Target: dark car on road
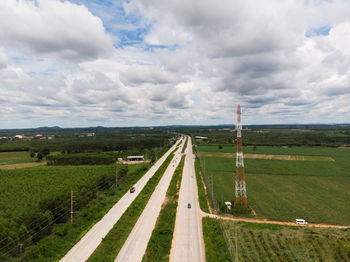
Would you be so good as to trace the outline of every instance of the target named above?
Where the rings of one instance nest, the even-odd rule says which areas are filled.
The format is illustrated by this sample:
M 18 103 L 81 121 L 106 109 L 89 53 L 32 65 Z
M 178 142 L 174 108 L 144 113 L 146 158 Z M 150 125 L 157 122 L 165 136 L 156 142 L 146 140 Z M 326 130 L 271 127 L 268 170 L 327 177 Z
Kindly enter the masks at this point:
M 191 208 L 191 204 L 189 202 L 187 206 L 189 208 Z

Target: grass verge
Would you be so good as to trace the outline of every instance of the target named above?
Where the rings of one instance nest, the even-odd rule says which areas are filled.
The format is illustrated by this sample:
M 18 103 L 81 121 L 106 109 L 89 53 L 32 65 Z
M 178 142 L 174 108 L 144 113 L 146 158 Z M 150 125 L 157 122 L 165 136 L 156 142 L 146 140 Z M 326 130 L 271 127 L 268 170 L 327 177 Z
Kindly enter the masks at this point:
M 161 166 L 156 172 L 150 179 L 146 185 L 137 197 L 128 208 L 104 239 L 87 261 L 101 261 L 105 262 L 110 261 L 114 261 L 116 257 L 138 219 L 141 214 L 159 181 L 167 168 L 174 155 L 174 150 L 167 158 Z
M 202 177 L 200 163 L 198 158 L 196 155 L 195 162 L 195 170 L 197 183 L 198 191 L 198 195 L 200 207 L 202 211 L 209 213 L 208 203 L 207 198 L 204 187 Z
M 231 261 L 231 257 L 223 235 L 220 226 L 218 219 L 208 218 L 206 217 L 202 219 L 203 231 L 205 246 L 206 257 L 206 261 L 209 262 Z
M 153 231 L 144 256 L 143 259 L 144 262 L 163 261 L 169 261 L 169 258 L 173 235 L 178 202 L 179 193 L 179 189 L 181 184 L 184 162 L 185 156 L 182 156 L 181 162 L 176 169 L 166 194 L 166 199 L 161 210 L 154 229 Z

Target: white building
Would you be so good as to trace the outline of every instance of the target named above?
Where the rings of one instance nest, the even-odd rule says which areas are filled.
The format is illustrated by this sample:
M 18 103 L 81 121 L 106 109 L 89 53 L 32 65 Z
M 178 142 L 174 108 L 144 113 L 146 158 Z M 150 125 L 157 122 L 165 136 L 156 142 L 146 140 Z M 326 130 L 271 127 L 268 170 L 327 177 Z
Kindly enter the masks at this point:
M 144 156 L 128 156 L 127 159 L 127 161 L 144 161 Z

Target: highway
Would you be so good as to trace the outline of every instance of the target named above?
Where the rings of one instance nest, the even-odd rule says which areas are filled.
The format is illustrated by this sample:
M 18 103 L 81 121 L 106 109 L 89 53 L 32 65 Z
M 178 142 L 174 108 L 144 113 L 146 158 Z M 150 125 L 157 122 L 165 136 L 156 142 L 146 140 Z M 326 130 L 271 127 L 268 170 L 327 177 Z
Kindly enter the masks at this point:
M 149 170 L 135 185 L 135 192 L 133 193 L 128 192 L 110 209 L 108 213 L 85 234 L 81 239 L 60 261 L 63 262 L 79 262 L 86 261 L 98 246 L 102 240 L 108 233 L 130 205 L 141 191 L 148 181 L 154 174 L 162 164 L 168 156 L 176 147 L 180 141 L 180 140 L 168 150 Z
M 158 217 L 163 203 L 165 199 L 166 193 L 171 181 L 173 174 L 181 159 L 181 152 L 183 145 L 183 143 L 176 152 L 174 157 L 170 165 L 169 165 L 161 179 L 150 198 L 146 206 L 127 239 L 120 251 L 115 261 L 122 262 L 137 262 L 142 261 L 145 252 L 150 238 Z
M 192 151 L 192 143 L 190 137 L 188 139 L 188 144 L 185 152 L 186 154 L 183 176 L 181 184 L 179 199 L 179 203 L 177 211 L 174 234 L 172 243 L 172 247 L 170 255 L 170 261 L 180 262 L 194 262 L 205 261 L 205 249 L 202 228 L 201 211 L 199 205 L 195 172 L 194 165 L 194 155 Z M 188 204 L 191 204 L 191 208 L 188 208 Z

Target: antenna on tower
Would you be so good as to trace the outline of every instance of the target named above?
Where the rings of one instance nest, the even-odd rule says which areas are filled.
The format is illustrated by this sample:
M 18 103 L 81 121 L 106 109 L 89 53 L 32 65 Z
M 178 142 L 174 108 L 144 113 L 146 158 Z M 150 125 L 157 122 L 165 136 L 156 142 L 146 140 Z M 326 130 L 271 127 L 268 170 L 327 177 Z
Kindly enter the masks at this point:
M 247 202 L 246 185 L 244 171 L 244 162 L 242 146 L 242 134 L 241 113 L 241 108 L 239 104 L 237 107 L 237 123 L 236 127 L 237 133 L 237 138 L 236 143 L 237 147 L 236 154 L 236 164 L 235 185 L 235 199 L 234 206 L 239 206 L 247 208 Z

